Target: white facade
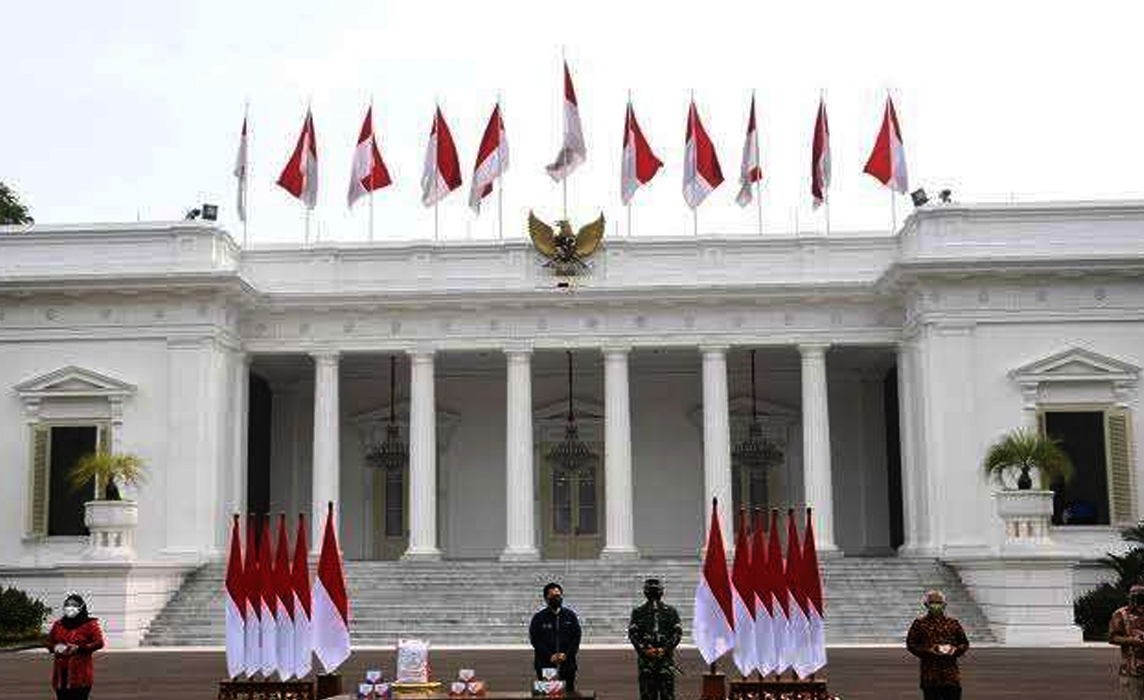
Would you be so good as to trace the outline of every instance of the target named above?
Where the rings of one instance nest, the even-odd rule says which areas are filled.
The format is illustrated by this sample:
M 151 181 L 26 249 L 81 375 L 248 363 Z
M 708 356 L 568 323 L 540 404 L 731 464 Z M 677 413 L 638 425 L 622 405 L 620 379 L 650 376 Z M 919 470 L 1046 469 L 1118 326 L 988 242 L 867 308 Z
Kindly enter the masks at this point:
M 784 461 L 767 476 L 768 505 L 810 504 L 822 552 L 858 555 L 899 555 L 943 558 L 959 568 L 993 621 L 1002 620 L 1012 586 L 988 572 L 1007 569 L 1003 527 L 980 465 L 987 446 L 1009 428 L 1037 425 L 1039 412 L 1076 408 L 1121 417 L 1128 464 L 1108 468 L 1108 525 L 1053 527 L 1051 551 L 1066 572 L 1048 587 L 1058 617 L 1071 598 L 1071 566 L 1120 547 L 1115 528 L 1141 513 L 1139 369 L 1144 359 L 1144 203 L 926 207 L 909 218 L 898 236 L 646 238 L 608 240 L 589 274 L 563 290 L 524 240 L 474 243 L 337 244 L 240 250 L 226 232 L 195 222 L 109 226 L 39 226 L 0 230 L 0 389 L 0 582 L 24 579 L 54 591 L 62 571 L 90 572 L 81 559 L 85 538 L 49 535 L 43 468 L 36 455 L 36 426 L 95 425 L 108 432 L 113 448 L 138 453 L 149 466 L 149 480 L 140 492 L 135 571 L 163 571 L 167 595 L 187 569 L 222 555 L 230 515 L 263 498 L 270 511 L 324 516 L 326 501 L 337 501 L 343 550 L 349 558 L 691 557 L 700 550 L 711 496 L 718 495 L 725 524 L 732 508 L 732 449 L 744 437 L 751 410 L 748 350 L 757 350 L 758 397 L 765 433 L 783 449 Z M 542 455 L 562 437 L 567 400 L 566 350 L 575 358 L 573 401 L 582 437 L 599 455 L 595 532 L 565 538 L 553 532 L 552 474 Z M 389 410 L 389 355 L 398 355 L 396 414 L 411 451 L 402 510 L 408 536 L 386 537 L 380 476 L 363 461 L 366 448 L 383 437 Z M 248 467 L 248 416 L 269 406 L 267 474 L 255 485 Z M 256 409 L 247 372 L 265 381 L 270 399 Z M 897 389 L 897 407 L 885 405 L 889 385 Z

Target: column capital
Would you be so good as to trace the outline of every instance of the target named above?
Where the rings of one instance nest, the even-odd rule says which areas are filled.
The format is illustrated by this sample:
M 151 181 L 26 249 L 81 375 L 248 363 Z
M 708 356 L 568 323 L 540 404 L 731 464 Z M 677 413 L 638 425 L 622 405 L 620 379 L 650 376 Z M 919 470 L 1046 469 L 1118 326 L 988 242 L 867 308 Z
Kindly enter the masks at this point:
M 817 342 L 809 342 L 799 343 L 797 346 L 801 356 L 805 359 L 815 357 L 823 357 L 826 351 L 831 347 L 831 343 L 827 342 L 815 341 Z
M 431 346 L 426 345 L 424 346 L 415 346 L 406 350 L 406 353 L 413 362 L 432 362 L 436 353 L 436 349 Z
M 510 360 L 530 357 L 534 351 L 533 343 L 526 341 L 515 342 L 507 343 L 502 346 L 502 351 Z
M 338 364 L 341 353 L 337 350 L 322 350 L 309 353 L 316 365 L 334 366 Z
M 699 346 L 698 346 L 701 354 L 705 356 L 714 354 L 721 355 L 726 355 L 730 348 L 729 344 L 704 344 Z
M 609 343 L 601 346 L 601 351 L 605 358 L 611 357 L 626 356 L 631 352 L 632 348 L 631 344 L 615 343 Z

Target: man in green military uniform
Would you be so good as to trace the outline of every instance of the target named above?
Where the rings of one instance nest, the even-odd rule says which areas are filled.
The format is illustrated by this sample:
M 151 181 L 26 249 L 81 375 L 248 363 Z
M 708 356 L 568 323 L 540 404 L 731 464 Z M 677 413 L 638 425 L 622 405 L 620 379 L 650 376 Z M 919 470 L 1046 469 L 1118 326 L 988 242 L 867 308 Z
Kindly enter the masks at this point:
M 644 592 L 647 602 L 634 609 L 631 614 L 628 632 L 629 639 L 636 650 L 638 663 L 640 700 L 674 700 L 674 673 L 678 671 L 673 660 L 673 651 L 682 639 L 681 619 L 676 609 L 662 602 L 664 589 L 658 578 L 648 578 L 644 584 Z

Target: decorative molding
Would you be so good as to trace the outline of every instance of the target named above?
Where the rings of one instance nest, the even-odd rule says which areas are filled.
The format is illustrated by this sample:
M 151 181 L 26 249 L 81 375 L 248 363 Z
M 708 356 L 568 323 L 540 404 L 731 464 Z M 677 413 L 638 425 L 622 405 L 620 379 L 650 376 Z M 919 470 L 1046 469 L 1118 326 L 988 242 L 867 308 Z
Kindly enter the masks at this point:
M 72 365 L 70 365 L 22 382 L 13 388 L 25 402 L 31 400 L 85 398 L 104 398 L 121 400 L 135 394 L 137 390 L 136 386 L 97 372 Z
M 1132 364 L 1079 347 L 1074 347 L 1014 369 L 1009 374 L 1012 379 L 1021 385 L 1036 384 L 1043 382 L 1082 382 L 1107 381 L 1130 387 L 1135 385 L 1139 378 L 1140 368 Z

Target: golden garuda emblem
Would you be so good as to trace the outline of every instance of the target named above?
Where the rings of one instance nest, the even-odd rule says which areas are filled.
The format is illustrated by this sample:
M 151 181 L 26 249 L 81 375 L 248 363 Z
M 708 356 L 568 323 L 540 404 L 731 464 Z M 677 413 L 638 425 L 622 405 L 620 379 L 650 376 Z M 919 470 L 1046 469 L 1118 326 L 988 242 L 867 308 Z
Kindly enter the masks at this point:
M 605 229 L 605 219 L 602 213 L 596 220 L 584 226 L 574 236 L 570 223 L 566 220 L 556 220 L 555 228 L 539 220 L 530 210 L 528 221 L 529 234 L 536 250 L 547 259 L 543 266 L 554 268 L 556 276 L 573 276 L 587 272 L 589 267 L 586 261 L 599 247 L 602 241 Z

